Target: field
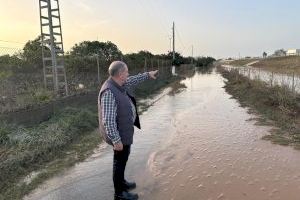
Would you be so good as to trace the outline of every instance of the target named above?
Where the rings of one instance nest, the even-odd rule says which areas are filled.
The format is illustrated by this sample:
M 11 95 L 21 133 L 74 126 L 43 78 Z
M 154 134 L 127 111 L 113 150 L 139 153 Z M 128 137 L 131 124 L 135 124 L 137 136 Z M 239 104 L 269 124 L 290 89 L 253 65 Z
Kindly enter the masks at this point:
M 284 57 L 271 57 L 263 59 L 262 58 L 258 59 L 253 59 L 255 58 L 248 59 L 234 60 L 228 63 L 231 65 L 235 66 L 242 67 L 256 60 L 259 60 L 256 63 L 249 65 L 256 68 L 259 68 L 274 72 L 276 73 L 289 74 L 295 73 L 296 75 L 300 75 L 300 56 L 286 56 Z

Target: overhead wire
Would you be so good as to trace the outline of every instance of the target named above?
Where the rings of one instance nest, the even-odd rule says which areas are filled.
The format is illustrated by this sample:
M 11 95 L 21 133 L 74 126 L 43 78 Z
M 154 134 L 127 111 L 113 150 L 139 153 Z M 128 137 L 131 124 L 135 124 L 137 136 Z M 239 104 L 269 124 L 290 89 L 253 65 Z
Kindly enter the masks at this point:
M 184 51 L 185 53 L 186 47 L 183 42 L 181 38 L 181 35 L 180 35 L 178 30 L 177 27 L 176 25 L 175 28 L 176 35 L 182 48 L 182 55 Z
M 149 17 L 153 18 L 157 16 L 158 15 L 156 14 L 161 12 L 157 12 L 153 6 L 152 4 L 151 6 L 148 0 L 147 3 L 149 5 L 143 4 L 145 3 L 141 0 L 137 0 L 141 6 L 143 10 L 145 10 L 147 13 Z M 162 25 L 162 19 L 164 19 L 160 16 L 162 15 L 159 16 L 160 20 L 158 20 L 159 27 L 161 32 L 163 32 L 162 36 L 167 39 L 168 38 L 170 37 L 170 31 L 171 29 L 166 27 L 163 23 Z M 156 15 L 152 14 L 155 13 Z M 166 48 L 169 49 L 169 48 L 170 47 Z
M 160 11 L 156 12 L 158 11 L 154 12 L 156 11 L 153 12 L 158 13 L 160 19 L 159 22 L 161 25 L 161 27 L 163 27 L 166 34 L 166 36 L 168 40 L 168 52 L 171 52 L 172 51 L 172 47 L 169 48 L 169 42 L 172 42 L 172 37 L 173 39 L 172 34 L 173 36 L 172 32 L 172 28 L 169 24 L 166 19 L 166 16 L 164 15 L 165 11 L 164 13 L 159 6 L 155 8 L 152 1 L 146 1 L 149 3 L 153 10 L 157 9 Z
M 152 3 L 154 2 L 150 1 L 147 1 L 147 2 L 150 6 L 153 11 L 155 11 L 152 13 L 156 13 L 159 17 L 161 19 L 157 22 L 159 22 L 162 29 L 164 29 L 165 33 L 167 33 L 168 36 L 170 33 L 170 29 L 168 23 L 164 23 L 166 22 L 165 17 L 166 16 L 162 16 L 164 12 L 159 8 L 161 7 L 155 7 Z M 158 12 L 156 11 L 159 10 Z
M 24 45 L 25 43 L 15 41 L 3 40 L 0 39 L 0 42 L 11 43 L 21 44 Z
M 154 8 L 153 2 L 149 1 L 146 2 L 153 8 L 151 9 L 157 12 L 154 13 L 158 13 L 158 14 L 161 20 L 159 22 L 162 28 L 163 26 L 163 28 L 168 27 L 165 23 L 166 21 L 166 17 L 161 15 L 164 15 L 164 13 L 161 9 L 161 7 L 158 7 Z M 175 28 L 176 35 L 179 41 L 181 49 L 182 54 L 187 51 L 187 48 L 182 39 L 181 35 L 178 30 L 176 25 Z M 172 33 L 171 33 L 167 31 L 168 37 L 169 40 L 170 36 L 172 37 Z M 158 12 L 155 9 L 159 9 Z M 178 53 L 181 50 L 177 50 Z M 173 30 L 171 29 L 173 28 L 169 29 L 169 30 Z
M 19 52 L 23 50 L 22 49 L 25 44 L 26 43 L 23 43 L 15 41 L 4 40 L 0 39 L 0 55 L 10 54 L 14 54 Z M 8 46 L 6 45 L 8 44 L 10 45 Z M 14 44 L 12 45 L 9 44 Z

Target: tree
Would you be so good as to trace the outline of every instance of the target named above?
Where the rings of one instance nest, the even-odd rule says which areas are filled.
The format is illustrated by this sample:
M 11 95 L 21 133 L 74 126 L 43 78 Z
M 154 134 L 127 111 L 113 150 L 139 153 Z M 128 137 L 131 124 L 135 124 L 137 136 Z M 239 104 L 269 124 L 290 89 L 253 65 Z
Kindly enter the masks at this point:
M 274 52 L 274 56 L 280 57 L 281 56 L 286 56 L 286 51 L 283 49 L 279 49 Z
M 108 42 L 90 41 L 84 41 L 76 44 L 72 47 L 70 52 L 65 56 L 65 62 L 67 71 L 72 74 L 75 74 L 79 72 L 97 72 L 97 62 L 96 60 L 98 56 L 100 66 L 107 66 L 111 61 L 116 60 L 120 60 L 122 57 L 122 53 L 115 44 L 109 41 Z
M 184 58 L 180 53 L 176 52 L 175 53 L 175 60 L 173 60 L 173 56 L 173 52 L 169 51 L 167 55 L 167 58 L 174 61 L 172 63 L 172 65 L 179 66 L 182 64 L 184 64 Z
M 266 58 L 267 57 L 267 53 L 265 52 L 263 52 L 263 58 Z
M 43 65 L 42 57 L 42 53 L 41 36 L 38 36 L 37 38 L 33 40 L 29 40 L 24 46 L 22 51 L 18 52 L 11 56 L 9 55 L 4 55 L 0 56 L 0 65 L 1 69 L 0 70 L 11 70 L 14 72 L 31 72 L 36 70 L 37 69 L 42 69 Z M 45 47 L 44 46 L 44 51 L 45 55 L 50 57 L 50 52 L 49 48 Z
M 114 60 L 119 59 L 122 57 L 122 53 L 115 44 L 109 41 L 105 42 L 93 41 L 84 41 L 78 44 L 75 44 L 75 46 L 71 48 L 70 55 L 73 56 L 91 56 L 98 55 L 101 57 L 103 57 L 106 61 L 110 62 Z
M 125 54 L 124 57 L 124 61 L 129 63 L 131 62 L 140 63 L 144 63 L 145 59 L 149 60 L 155 57 L 151 52 L 147 51 L 140 51 L 137 53 L 133 53 Z
M 24 62 L 23 60 L 18 57 L 20 56 L 15 55 L 9 56 L 11 55 L 3 55 L 1 56 L 0 57 L 0 71 L 14 71 L 14 72 L 18 71 L 21 66 L 23 66 Z
M 215 59 L 211 57 L 198 57 L 196 60 L 196 66 L 199 67 L 203 67 L 207 66 L 211 64 L 215 61 Z
M 42 54 L 42 45 L 41 36 L 38 36 L 37 38 L 31 41 L 31 40 L 28 41 L 23 48 L 23 52 L 19 53 L 21 54 L 19 55 L 24 62 L 25 68 L 38 69 L 42 69 L 43 65 Z M 49 47 L 44 46 L 44 56 L 47 57 L 51 57 L 51 52 L 49 48 Z
M 153 58 L 154 56 L 151 52 L 144 50 L 143 51 L 139 51 L 137 54 L 137 56 L 145 58 Z
M 43 66 L 42 61 L 42 53 L 41 40 L 41 36 L 38 36 L 37 38 L 31 41 L 29 40 L 25 45 L 23 49 L 23 53 L 20 55 L 23 60 L 27 63 L 31 65 L 33 65 L 34 68 L 41 67 Z
M 102 51 L 102 54 L 106 60 L 110 62 L 114 60 L 119 59 L 122 57 L 122 53 L 115 44 L 109 41 L 105 43 L 104 42 L 104 47 Z

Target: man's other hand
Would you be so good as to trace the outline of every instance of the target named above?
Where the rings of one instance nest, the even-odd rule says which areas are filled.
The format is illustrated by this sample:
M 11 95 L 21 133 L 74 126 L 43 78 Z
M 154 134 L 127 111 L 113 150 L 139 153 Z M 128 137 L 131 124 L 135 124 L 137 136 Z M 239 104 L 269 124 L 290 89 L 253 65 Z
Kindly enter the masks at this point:
M 123 149 L 123 145 L 121 141 L 115 144 L 114 145 L 113 149 L 117 151 L 122 151 Z
M 154 70 L 156 71 L 151 71 L 149 72 L 149 76 L 153 79 L 154 79 L 158 78 L 156 77 L 158 74 L 158 70 Z

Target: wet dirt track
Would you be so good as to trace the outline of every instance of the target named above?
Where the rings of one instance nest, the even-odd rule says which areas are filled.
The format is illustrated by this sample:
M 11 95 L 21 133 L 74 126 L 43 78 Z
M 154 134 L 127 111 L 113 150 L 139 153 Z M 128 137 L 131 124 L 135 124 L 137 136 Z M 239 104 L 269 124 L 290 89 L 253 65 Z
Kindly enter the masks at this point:
M 243 200 L 266 200 L 270 199 L 299 200 L 300 182 L 300 152 L 288 147 L 279 146 L 260 139 L 263 135 L 267 134 L 271 127 L 261 126 L 256 126 L 253 120 L 256 116 L 247 113 L 247 109 L 240 107 L 239 103 L 228 95 L 223 88 L 223 78 L 217 73 L 207 74 L 196 73 L 193 77 L 182 81 L 188 87 L 182 92 L 172 96 L 168 95 L 160 99 L 141 116 L 143 131 L 136 130 L 132 151 L 127 168 L 126 175 L 129 180 L 136 180 L 138 187 L 135 191 L 139 193 L 140 199 L 153 200 L 212 200 L 216 199 Z M 64 173 L 48 181 L 24 199 L 86 199 L 90 200 L 95 199 L 105 200 L 113 199 L 113 187 L 111 178 L 112 164 L 112 149 L 102 144 L 93 156 Z

